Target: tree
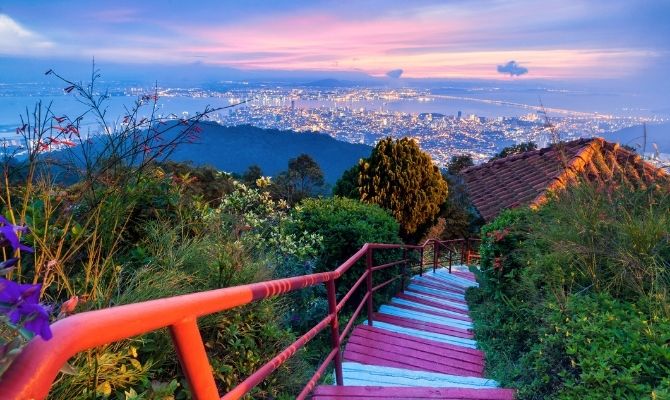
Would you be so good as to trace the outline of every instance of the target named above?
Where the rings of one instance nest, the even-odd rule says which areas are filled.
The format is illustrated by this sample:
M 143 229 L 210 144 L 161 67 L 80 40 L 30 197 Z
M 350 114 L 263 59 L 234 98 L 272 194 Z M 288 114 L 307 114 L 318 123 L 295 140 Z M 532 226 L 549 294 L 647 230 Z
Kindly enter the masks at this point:
M 319 165 L 313 158 L 306 154 L 301 154 L 296 158 L 290 159 L 288 165 L 288 173 L 289 177 L 295 186 L 297 193 L 301 193 L 307 195 L 312 195 L 315 189 L 323 186 L 325 182 L 323 173 Z
M 242 182 L 251 187 L 256 187 L 257 180 L 263 176 L 262 168 L 256 164 L 254 164 L 249 166 L 242 176 L 241 178 Z
M 529 151 L 536 150 L 538 145 L 533 142 L 527 142 L 509 146 L 504 148 L 497 154 L 490 160 L 493 160 L 503 158 L 513 155 L 518 154 Z
M 288 170 L 277 175 L 271 188 L 274 198 L 282 198 L 292 205 L 307 197 L 315 196 L 318 191 L 322 189 L 325 183 L 323 173 L 318 163 L 306 154 L 301 154 L 296 158 L 290 159 L 288 163 Z
M 463 154 L 461 155 L 456 155 L 451 157 L 450 161 L 447 166 L 447 170 L 450 175 L 455 175 L 459 173 L 464 169 L 474 165 L 473 157 L 469 154 Z
M 358 184 L 361 167 L 358 163 L 345 171 L 335 184 L 332 192 L 334 196 L 355 199 L 360 199 L 360 193 Z
M 373 151 L 369 159 L 361 161 L 361 170 L 359 182 L 361 200 L 368 203 L 377 204 L 390 211 L 400 224 L 402 236 L 408 239 L 412 238 L 416 239 L 417 230 L 421 226 L 432 222 L 447 198 L 448 190 L 447 184 L 443 178 L 438 167 L 434 165 L 429 155 L 421 150 L 414 140 L 407 138 L 396 140 L 389 137 L 380 141 Z

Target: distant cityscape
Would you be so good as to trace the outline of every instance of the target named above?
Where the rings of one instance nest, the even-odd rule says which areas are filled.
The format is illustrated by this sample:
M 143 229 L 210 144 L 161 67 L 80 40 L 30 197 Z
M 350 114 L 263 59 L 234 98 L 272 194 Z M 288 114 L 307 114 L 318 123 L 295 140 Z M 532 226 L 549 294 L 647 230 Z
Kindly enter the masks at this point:
M 343 141 L 372 145 L 385 136 L 399 137 L 410 136 L 418 140 L 422 148 L 430 153 L 438 164 L 445 165 L 453 155 L 469 153 L 477 161 L 486 161 L 504 146 L 531 141 L 543 147 L 555 139 L 569 140 L 581 137 L 602 136 L 617 130 L 646 123 L 658 123 L 667 122 L 665 118 L 633 117 L 621 117 L 556 109 L 544 109 L 540 106 L 520 105 L 530 111 L 523 115 L 507 117 L 502 116 L 490 117 L 468 114 L 457 110 L 452 114 L 432 112 L 407 112 L 390 110 L 384 105 L 403 99 L 425 104 L 439 98 L 426 90 L 404 89 L 339 89 L 335 90 L 277 89 L 256 89 L 251 91 L 225 95 L 231 104 L 249 99 L 255 100 L 210 117 L 217 122 L 229 126 L 248 124 L 259 127 L 302 132 L 321 132 Z M 298 101 L 317 105 L 313 107 L 297 107 Z M 161 95 L 177 95 L 168 90 Z M 486 101 L 478 98 L 471 101 Z
M 531 141 L 543 146 L 557 139 L 568 140 L 581 137 L 602 136 L 621 129 L 646 123 L 665 123 L 670 118 L 657 116 L 620 116 L 569 110 L 551 107 L 544 108 L 541 104 L 525 104 L 461 95 L 446 95 L 433 93 L 430 89 L 400 88 L 383 88 L 263 87 L 237 83 L 230 89 L 178 88 L 160 88 L 157 93 L 163 104 L 161 112 L 174 118 L 191 115 L 197 108 L 188 100 L 199 100 L 215 107 L 245 103 L 208 115 L 206 119 L 228 126 L 248 124 L 256 127 L 303 132 L 322 132 L 342 141 L 372 145 L 385 136 L 399 137 L 408 136 L 415 138 L 439 165 L 445 165 L 452 156 L 468 153 L 477 161 L 487 160 L 504 146 Z M 125 87 L 109 89 L 110 98 L 124 97 L 129 99 L 146 92 L 147 88 Z M 451 107 L 473 103 L 483 116 Z M 511 109 L 517 114 L 506 116 L 499 115 Z M 55 95 L 52 91 L 43 89 L 42 95 Z M 437 109 L 445 111 L 422 111 Z

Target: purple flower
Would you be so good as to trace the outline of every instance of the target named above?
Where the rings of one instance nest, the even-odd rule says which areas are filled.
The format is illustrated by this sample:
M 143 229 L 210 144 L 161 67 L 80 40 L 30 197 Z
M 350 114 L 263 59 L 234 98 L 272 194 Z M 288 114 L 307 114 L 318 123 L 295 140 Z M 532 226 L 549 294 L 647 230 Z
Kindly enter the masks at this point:
M 49 340 L 52 336 L 49 324 L 49 314 L 48 309 L 38 303 L 41 289 L 41 284 L 20 284 L 0 277 L 0 313 L 5 314 L 11 323 L 16 325 L 20 325 L 27 330 L 41 336 L 45 340 Z
M 33 249 L 25 245 L 21 244 L 19 238 L 17 234 L 19 232 L 27 233 L 27 227 L 23 226 L 14 225 L 9 222 L 4 216 L 0 215 L 0 223 L 3 223 L 4 225 L 0 227 L 0 233 L 4 238 L 11 246 L 15 251 L 18 249 L 28 252 L 33 252 Z

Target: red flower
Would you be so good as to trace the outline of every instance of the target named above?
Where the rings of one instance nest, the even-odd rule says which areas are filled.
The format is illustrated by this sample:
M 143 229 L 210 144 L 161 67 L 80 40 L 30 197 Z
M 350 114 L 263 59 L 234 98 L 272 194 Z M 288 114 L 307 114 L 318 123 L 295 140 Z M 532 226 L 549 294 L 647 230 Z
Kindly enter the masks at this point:
M 493 266 L 494 270 L 497 270 L 502 271 L 503 267 L 502 263 L 502 259 L 500 257 L 496 257 L 495 259 L 494 257 L 494 262 Z
M 64 302 L 61 306 L 60 313 L 60 315 L 64 316 L 67 315 L 72 314 L 76 308 L 78 304 L 79 299 L 78 296 L 73 296 L 68 300 Z

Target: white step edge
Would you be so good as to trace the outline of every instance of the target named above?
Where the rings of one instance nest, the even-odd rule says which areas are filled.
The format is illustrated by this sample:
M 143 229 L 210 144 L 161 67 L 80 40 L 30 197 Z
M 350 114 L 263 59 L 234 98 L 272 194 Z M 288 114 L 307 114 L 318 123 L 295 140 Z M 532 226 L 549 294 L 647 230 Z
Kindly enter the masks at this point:
M 379 311 L 386 314 L 399 317 L 412 319 L 414 320 L 442 325 L 447 327 L 451 327 L 463 329 L 472 329 L 472 324 L 466 321 L 458 320 L 446 317 L 437 316 L 412 310 L 409 310 L 385 304 L 380 307 Z
M 399 387 L 447 387 L 481 389 L 488 388 L 496 388 L 500 385 L 495 381 L 490 379 L 473 377 L 466 377 L 432 372 L 408 370 L 400 368 L 370 365 L 351 362 L 344 362 L 342 365 L 344 386 L 376 386 Z
M 467 348 L 476 349 L 477 347 L 475 340 L 463 338 L 447 335 L 424 331 L 416 329 L 403 327 L 392 324 L 379 321 L 374 321 L 372 327 L 412 336 L 417 338 L 435 341 L 463 347 Z

